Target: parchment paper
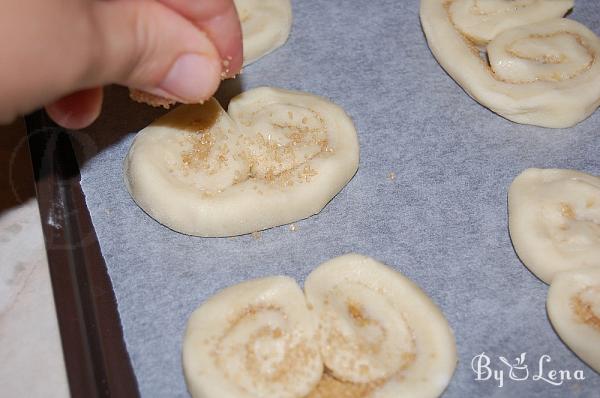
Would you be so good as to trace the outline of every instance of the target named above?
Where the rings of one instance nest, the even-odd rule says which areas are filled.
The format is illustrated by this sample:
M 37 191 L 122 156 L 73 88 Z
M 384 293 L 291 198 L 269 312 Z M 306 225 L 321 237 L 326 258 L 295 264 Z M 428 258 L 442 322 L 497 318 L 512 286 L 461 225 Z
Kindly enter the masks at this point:
M 441 308 L 455 331 L 460 362 L 444 397 L 563 397 L 567 396 L 596 397 L 600 395 L 600 376 L 578 359 L 558 338 L 547 319 L 545 307 L 547 287 L 524 267 L 513 250 L 507 228 L 507 189 L 514 177 L 527 167 L 572 168 L 600 175 L 600 111 L 572 129 L 554 130 L 515 124 L 497 116 L 470 98 L 440 67 L 428 49 L 418 18 L 418 0 L 346 0 L 328 1 L 306 0 L 293 2 L 294 25 L 287 45 L 245 69 L 241 78 L 226 84 L 228 90 L 268 85 L 320 94 L 342 106 L 356 122 L 361 148 L 360 170 L 344 190 L 318 215 L 299 222 L 294 233 L 286 226 L 266 230 L 258 240 L 250 236 L 210 239 L 185 236 L 161 226 L 136 206 L 123 185 L 122 163 L 134 135 L 126 135 L 83 163 L 82 185 L 117 298 L 127 346 L 143 397 L 187 397 L 180 361 L 182 338 L 188 316 L 197 306 L 220 289 L 247 279 L 279 274 L 295 277 L 300 283 L 315 266 L 335 256 L 350 252 L 364 253 L 392 266 L 414 280 Z M 551 369 L 583 370 L 585 381 L 565 381 L 562 387 L 531 379 L 543 354 L 551 355 L 552 362 L 544 364 L 544 373 Z M 491 359 L 491 368 L 506 372 L 503 388 L 495 380 L 477 381 L 471 367 L 471 359 L 484 351 Z M 595 0 L 578 0 L 572 16 L 600 34 L 600 7 Z M 139 116 L 121 107 L 95 126 L 92 141 L 110 135 L 118 117 L 120 127 Z M 525 351 L 530 373 L 529 381 L 511 381 L 498 355 L 513 360 Z

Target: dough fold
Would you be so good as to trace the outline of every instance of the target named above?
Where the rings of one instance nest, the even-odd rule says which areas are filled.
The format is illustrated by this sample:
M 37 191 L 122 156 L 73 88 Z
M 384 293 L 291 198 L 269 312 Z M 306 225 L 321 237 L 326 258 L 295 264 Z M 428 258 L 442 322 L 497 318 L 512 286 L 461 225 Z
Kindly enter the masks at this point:
M 600 104 L 600 39 L 589 29 L 574 20 L 559 17 L 569 9 L 573 2 L 544 0 L 511 1 L 503 0 L 485 2 L 453 0 L 421 0 L 421 21 L 430 49 L 440 64 L 461 87 L 473 98 L 496 113 L 514 122 L 554 128 L 570 127 L 587 118 Z M 475 3 L 488 14 L 472 15 Z
M 303 93 L 264 87 L 248 91 L 231 100 L 228 113 L 213 99 L 202 105 L 182 105 L 138 133 L 125 160 L 124 171 L 126 185 L 136 203 L 154 219 L 176 231 L 192 235 L 211 237 L 239 235 L 253 232 L 303 219 L 317 213 L 343 188 L 356 172 L 359 158 L 357 134 L 352 121 L 341 108 L 321 97 Z

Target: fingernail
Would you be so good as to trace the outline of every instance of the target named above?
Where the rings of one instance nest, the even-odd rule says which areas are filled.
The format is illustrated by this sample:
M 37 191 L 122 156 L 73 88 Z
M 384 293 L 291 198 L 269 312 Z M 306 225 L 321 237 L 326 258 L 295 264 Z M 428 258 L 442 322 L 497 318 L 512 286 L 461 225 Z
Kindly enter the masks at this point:
M 159 86 L 159 88 L 176 97 L 187 102 L 199 102 L 208 99 L 218 87 L 221 68 L 218 61 L 198 54 L 184 54 L 179 57 L 171 68 L 166 77 Z

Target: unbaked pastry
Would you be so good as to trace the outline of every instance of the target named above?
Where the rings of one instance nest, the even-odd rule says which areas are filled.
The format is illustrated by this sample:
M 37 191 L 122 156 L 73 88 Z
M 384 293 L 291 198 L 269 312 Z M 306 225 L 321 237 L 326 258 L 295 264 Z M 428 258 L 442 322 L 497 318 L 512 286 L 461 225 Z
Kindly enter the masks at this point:
M 292 9 L 290 0 L 234 0 L 242 26 L 244 67 L 280 47 L 287 41 L 292 25 Z
M 422 0 L 420 13 L 422 25 L 430 48 L 440 64 L 467 93 L 482 104 L 505 118 L 520 123 L 556 128 L 573 126 L 593 113 L 600 103 L 600 39 L 590 30 L 578 22 L 560 17 L 572 6 L 572 1 L 554 0 Z M 483 53 L 479 45 L 487 45 L 487 54 Z
M 346 184 L 357 171 L 359 155 L 357 135 L 352 121 L 341 108 L 321 97 L 303 93 L 263 87 L 247 91 L 231 100 L 228 115 L 213 98 L 203 105 L 183 105 L 151 124 L 136 136 L 124 163 L 125 182 L 130 193 L 138 205 L 159 222 L 175 230 L 186 234 L 211 237 L 245 234 L 303 219 L 319 212 Z
M 503 31 L 512 28 L 561 17 L 567 13 L 574 5 L 574 0 L 452 0 L 445 3 L 452 22 L 460 32 L 476 44 L 486 44 Z
M 323 361 L 328 371 L 315 391 L 307 398 L 352 397 L 370 397 L 385 398 L 408 397 L 436 397 L 442 394 L 449 383 L 457 363 L 457 358 L 454 335 L 442 312 L 420 288 L 400 273 L 368 257 L 356 254 L 348 254 L 331 260 L 319 266 L 306 278 L 305 289 L 308 304 L 319 323 L 319 339 Z
M 194 398 L 325 398 L 358 397 L 364 398 L 435 397 L 441 395 L 451 379 L 457 360 L 455 340 L 447 321 L 436 305 L 416 285 L 396 271 L 370 258 L 353 253 L 329 261 L 316 268 L 306 279 L 304 297 L 294 281 L 286 277 L 276 277 L 253 280 L 225 289 L 201 305 L 189 319 L 183 345 L 183 367 L 189 390 Z
M 184 340 L 182 360 L 185 378 L 189 390 L 193 398 L 251 398 L 264 397 L 297 398 L 306 396 L 318 383 L 322 374 L 323 366 L 316 337 L 318 331 L 317 325 L 307 308 L 302 291 L 293 279 L 285 277 L 271 277 L 246 282 L 224 289 L 204 303 L 189 318 Z
M 547 309 L 549 317 L 556 331 L 564 342 L 583 360 L 595 370 L 600 373 L 600 267 L 564 272 L 556 275 L 550 287 L 547 302 Z
M 557 272 L 600 265 L 600 178 L 584 173 L 572 170 L 548 169 L 527 169 L 518 176 L 511 185 L 508 194 L 509 225 L 510 233 L 514 248 L 522 261 L 531 271 L 546 283 L 550 283 Z

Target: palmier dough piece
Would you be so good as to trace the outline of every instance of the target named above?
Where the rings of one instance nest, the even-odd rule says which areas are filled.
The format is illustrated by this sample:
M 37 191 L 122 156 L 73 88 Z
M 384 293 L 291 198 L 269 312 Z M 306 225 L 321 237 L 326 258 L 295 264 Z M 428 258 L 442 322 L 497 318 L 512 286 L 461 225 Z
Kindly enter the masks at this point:
M 594 34 L 582 25 L 577 22 L 567 19 L 558 19 L 537 24 L 524 26 L 506 31 L 497 36 L 488 46 L 488 55 L 492 69 L 496 77 L 507 83 L 518 84 L 541 82 L 552 83 L 566 82 L 571 81 L 583 85 L 588 82 L 597 86 L 600 82 L 600 77 L 598 73 L 597 57 L 599 53 L 598 41 Z M 584 76 L 593 68 L 596 75 Z M 595 48 L 588 47 L 585 43 L 597 43 Z M 584 77 L 578 81 L 579 76 Z
M 453 0 L 421 0 L 421 21 L 430 49 L 440 64 L 450 75 L 471 97 L 498 114 L 514 122 L 554 128 L 571 127 L 593 113 L 600 103 L 600 39 L 590 30 L 578 22 L 563 18 L 553 19 L 509 29 L 497 35 L 487 46 L 491 66 L 480 54 L 479 49 L 452 21 L 449 10 L 453 4 Z
M 285 277 L 271 277 L 246 282 L 224 289 L 200 306 L 189 318 L 183 344 L 183 368 L 189 391 L 194 398 L 303 398 L 311 391 L 321 378 L 323 366 L 316 337 L 317 326 L 307 308 L 302 291 L 293 279 Z
M 244 66 L 245 66 L 268 54 L 281 46 L 286 42 L 289 36 L 292 24 L 292 9 L 290 0 L 234 0 L 240 20 L 242 28 L 243 42 L 243 50 Z
M 564 16 L 573 6 L 574 0 L 453 0 L 447 2 L 449 16 L 452 22 L 464 35 L 477 44 L 486 44 L 500 33 L 508 29 Z
M 595 266 L 600 266 L 600 178 L 579 171 L 554 169 L 527 169 L 514 180 L 509 190 L 508 197 L 509 229 L 514 248 L 522 261 L 532 272 L 546 283 L 550 283 L 557 272 Z
M 244 234 L 296 221 L 318 213 L 346 184 L 357 171 L 359 154 L 357 135 L 352 121 L 341 108 L 318 96 L 272 88 L 257 88 L 241 94 L 230 102 L 230 117 L 214 99 L 203 105 L 183 105 L 145 128 L 136 136 L 124 164 L 126 185 L 136 203 L 156 220 L 174 230 L 191 235 L 206 236 L 228 236 Z
M 446 319 L 429 297 L 408 279 L 396 271 L 370 258 L 355 254 L 349 254 L 331 260 L 316 268 L 308 277 L 305 283 L 305 291 L 308 305 L 318 320 L 321 352 L 327 371 L 321 382 L 308 398 L 351 397 L 395 398 L 400 397 L 438 397 L 449 383 L 457 363 L 455 339 Z
M 600 373 L 600 267 L 564 272 L 556 275 L 550 287 L 547 302 L 547 308 L 548 314 L 554 328 L 564 342 L 568 345 L 570 349 L 595 370 Z

